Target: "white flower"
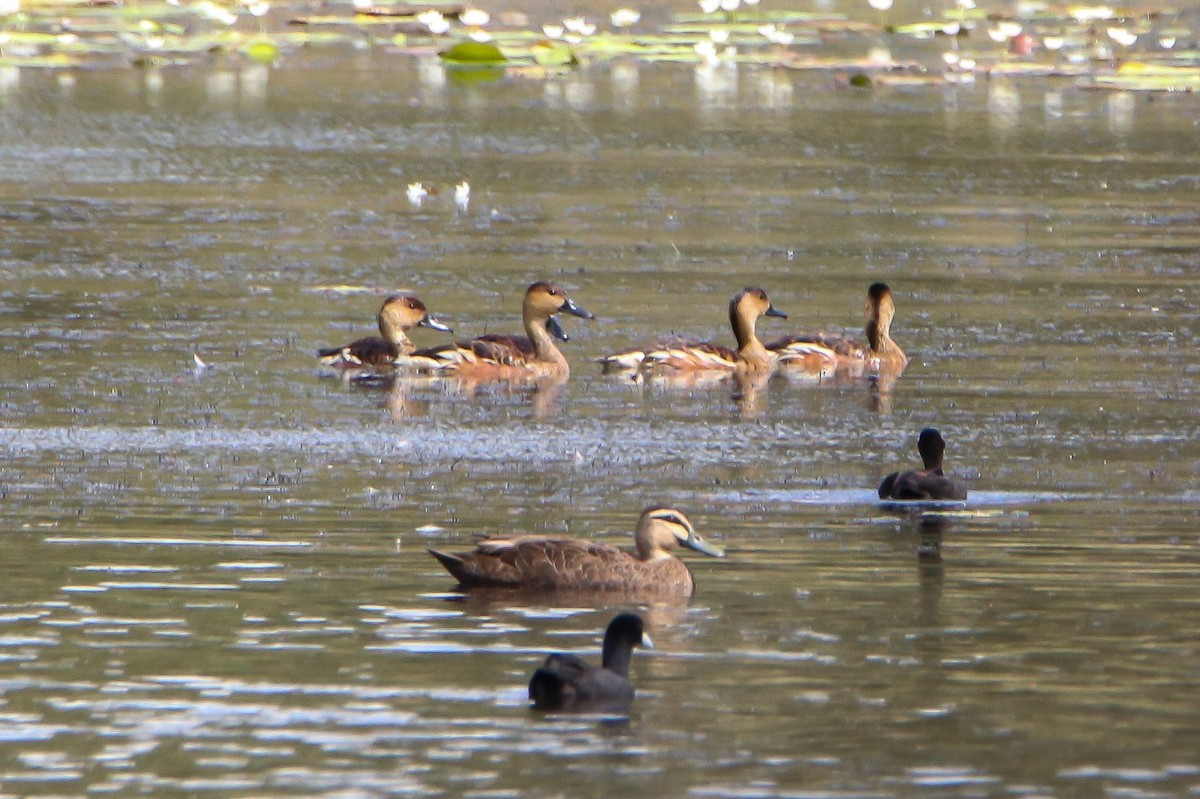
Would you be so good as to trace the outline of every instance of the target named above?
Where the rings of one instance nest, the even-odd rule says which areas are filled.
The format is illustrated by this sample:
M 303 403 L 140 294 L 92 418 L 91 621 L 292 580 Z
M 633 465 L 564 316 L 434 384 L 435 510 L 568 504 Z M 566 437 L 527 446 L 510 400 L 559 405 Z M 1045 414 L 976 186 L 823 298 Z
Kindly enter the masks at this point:
M 1111 27 L 1107 28 L 1107 36 L 1118 44 L 1127 47 L 1132 45 L 1137 41 L 1138 35 L 1121 27 Z
M 581 33 L 583 27 L 587 24 L 584 17 L 572 17 L 563 19 L 563 25 L 566 30 L 573 33 Z
M 409 201 L 412 205 L 420 206 L 423 199 L 428 196 L 429 192 L 422 183 L 418 182 L 408 184 L 406 193 Z
M 958 53 L 953 51 L 947 51 L 942 54 L 943 61 L 947 64 L 947 66 L 953 67 L 958 64 L 960 58 Z
M 463 25 L 470 27 L 481 27 L 487 25 L 490 20 L 490 14 L 482 9 L 469 8 L 460 13 L 459 20 Z
M 263 17 L 270 11 L 270 3 L 265 0 L 260 0 L 257 2 L 252 3 L 247 7 L 250 14 L 255 17 Z
M 719 8 L 724 11 L 731 12 L 735 10 L 739 7 L 741 0 L 719 0 Z
M 7 16 L 16 14 L 20 12 L 20 0 L 0 0 L 0 16 Z
M 956 0 L 956 3 L 959 8 L 963 10 L 971 10 L 976 8 L 975 0 Z
M 1107 20 L 1112 18 L 1113 14 L 1113 10 L 1109 7 L 1101 6 L 1090 7 L 1084 6 L 1074 6 L 1067 11 L 1076 21 L 1085 23 L 1087 22 Z
M 1043 39 L 1043 45 L 1047 50 L 1056 51 L 1062 48 L 1065 43 L 1065 38 L 1060 36 L 1045 36 Z
M 774 43 L 783 46 L 787 46 L 793 43 L 795 39 L 795 35 L 788 31 L 779 31 L 775 34 Z
M 1172 49 L 1176 42 L 1176 37 L 1172 36 L 1163 36 L 1158 39 L 1159 46 L 1165 49 Z
M 998 43 L 1008 41 L 1021 33 L 1022 29 L 1021 25 L 1013 22 L 999 22 L 996 27 L 987 29 L 987 36 L 993 41 Z
M 493 37 L 489 32 L 481 29 L 474 29 L 468 32 L 469 38 L 477 42 L 482 43 L 491 41 Z
M 867 0 L 870 7 L 879 11 L 886 11 L 892 8 L 893 4 L 893 0 Z
M 550 39 L 559 39 L 563 37 L 565 29 L 563 25 L 545 24 L 542 27 L 543 32 L 546 37 Z
M 417 21 L 426 26 L 432 34 L 438 35 L 446 33 L 450 28 L 450 22 L 437 10 L 430 9 L 420 13 L 416 16 Z
M 626 7 L 622 7 L 612 12 L 610 16 L 613 26 L 620 28 L 632 26 L 640 20 L 640 12 L 634 9 Z
M 702 12 L 702 13 L 709 14 L 715 13 L 720 7 L 720 0 L 698 0 L 699 6 Z
M 723 44 L 727 43 L 730 37 L 730 31 L 727 29 L 722 29 L 714 28 L 709 31 L 709 38 L 716 44 Z
M 372 0 L 353 0 L 353 6 L 356 11 L 364 11 L 373 7 L 373 3 Z

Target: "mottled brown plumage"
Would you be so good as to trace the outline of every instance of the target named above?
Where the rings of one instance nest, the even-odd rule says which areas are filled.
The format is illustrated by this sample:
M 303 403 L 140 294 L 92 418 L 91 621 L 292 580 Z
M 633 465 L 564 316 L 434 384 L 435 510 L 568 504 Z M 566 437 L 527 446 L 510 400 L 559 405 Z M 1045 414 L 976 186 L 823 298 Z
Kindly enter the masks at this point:
M 686 565 L 668 552 L 676 546 L 684 546 L 715 557 L 725 557 L 722 551 L 703 542 L 683 513 L 669 508 L 654 507 L 643 512 L 635 533 L 636 555 L 611 545 L 574 538 L 552 538 L 537 536 L 485 539 L 470 553 L 450 554 L 431 549 L 430 553 L 464 586 L 503 586 L 542 590 L 624 591 L 691 596 L 695 583 Z

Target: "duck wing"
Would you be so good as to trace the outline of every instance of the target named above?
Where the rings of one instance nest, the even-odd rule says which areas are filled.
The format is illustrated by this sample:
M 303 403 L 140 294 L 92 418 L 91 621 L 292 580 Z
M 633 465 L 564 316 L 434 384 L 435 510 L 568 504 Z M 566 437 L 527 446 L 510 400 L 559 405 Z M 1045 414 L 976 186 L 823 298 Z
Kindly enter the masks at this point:
M 464 586 L 515 586 L 538 589 L 616 590 L 635 586 L 641 562 L 627 552 L 609 545 L 580 539 L 525 536 L 524 537 L 485 539 L 471 553 L 449 554 L 430 549 L 430 553 Z
M 391 366 L 399 353 L 398 349 L 390 342 L 380 337 L 375 336 L 362 338 L 342 347 L 326 348 L 317 351 L 322 364 L 338 367 L 351 368 L 364 366 L 379 367 Z
M 700 342 L 684 339 L 677 339 L 646 352 L 643 361 L 643 367 L 650 369 L 701 370 L 735 370 L 738 363 L 738 354 L 730 348 L 710 342 Z
M 880 499 L 909 500 L 954 500 L 961 501 L 967 499 L 967 489 L 964 484 L 934 471 L 913 470 L 888 476 L 879 487 Z

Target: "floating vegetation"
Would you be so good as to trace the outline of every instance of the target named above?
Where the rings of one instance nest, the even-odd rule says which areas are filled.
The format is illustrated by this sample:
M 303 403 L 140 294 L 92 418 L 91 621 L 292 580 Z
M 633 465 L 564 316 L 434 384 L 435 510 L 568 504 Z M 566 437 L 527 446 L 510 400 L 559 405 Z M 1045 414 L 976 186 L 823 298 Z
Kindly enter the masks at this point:
M 838 72 L 846 85 L 861 86 L 868 73 L 894 73 L 889 79 L 867 83 L 963 83 L 985 76 L 1070 79 L 1087 88 L 1144 91 L 1194 91 L 1200 87 L 1200 59 L 1188 17 L 1171 8 L 1130 8 L 1106 3 L 1063 5 L 1033 2 L 979 9 L 975 0 L 947 0 L 938 15 L 915 20 L 899 19 L 889 0 L 864 0 L 857 17 L 831 12 L 814 12 L 785 7 L 789 0 L 699 0 L 697 10 L 677 14 L 664 25 L 649 27 L 636 7 L 621 7 L 599 20 L 581 16 L 537 21 L 521 13 L 491 13 L 464 5 L 432 2 L 416 5 L 358 0 L 324 3 L 319 14 L 305 13 L 309 5 L 277 0 L 172 0 L 125 4 L 111 0 L 0 0 L 0 67 L 45 69 L 197 63 L 221 58 L 281 67 L 297 48 L 380 46 L 397 55 L 426 57 L 436 52 L 456 80 L 489 80 L 508 75 L 546 77 L 619 58 L 692 63 L 711 68 L 719 64 Z M 904 60 L 892 59 L 893 48 L 912 56 Z

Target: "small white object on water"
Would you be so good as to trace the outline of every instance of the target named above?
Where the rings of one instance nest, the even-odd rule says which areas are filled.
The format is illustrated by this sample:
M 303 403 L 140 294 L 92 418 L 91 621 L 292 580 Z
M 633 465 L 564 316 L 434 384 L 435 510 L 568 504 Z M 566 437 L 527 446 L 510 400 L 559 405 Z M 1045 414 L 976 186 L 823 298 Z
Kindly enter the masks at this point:
M 490 20 L 490 14 L 482 9 L 473 8 L 469 8 L 460 13 L 459 20 L 463 25 L 470 27 L 481 27 L 487 25 Z
M 640 20 L 640 12 L 634 9 L 626 7 L 622 7 L 612 12 L 610 16 L 611 21 L 614 27 L 621 28 L 632 26 Z
M 426 26 L 432 34 L 445 34 L 450 28 L 450 22 L 437 10 L 430 9 L 417 15 L 416 20 Z
M 1121 46 L 1128 47 L 1132 45 L 1137 41 L 1138 35 L 1126 29 L 1118 27 L 1107 27 L 1107 33 L 1108 37 Z
M 886 11 L 891 9 L 893 5 L 893 0 L 867 0 L 870 7 L 878 11 Z
M 700 9 L 701 9 L 702 13 L 709 14 L 715 13 L 720 7 L 720 0 L 698 0 Z
M 423 199 L 428 196 L 429 192 L 421 182 L 408 183 L 406 194 L 410 203 L 419 207 Z
M 550 39 L 560 39 L 564 36 L 565 29 L 563 25 L 551 24 L 544 24 L 542 27 L 543 32 L 546 37 Z
M 203 361 L 197 353 L 193 353 L 193 365 L 194 372 L 199 373 L 203 371 L 209 367 L 204 360 Z
M 455 185 L 454 199 L 457 207 L 462 211 L 466 211 L 470 200 L 470 184 L 465 180 Z
M 445 532 L 445 528 L 432 524 L 416 527 L 415 532 L 421 535 L 430 536 Z

